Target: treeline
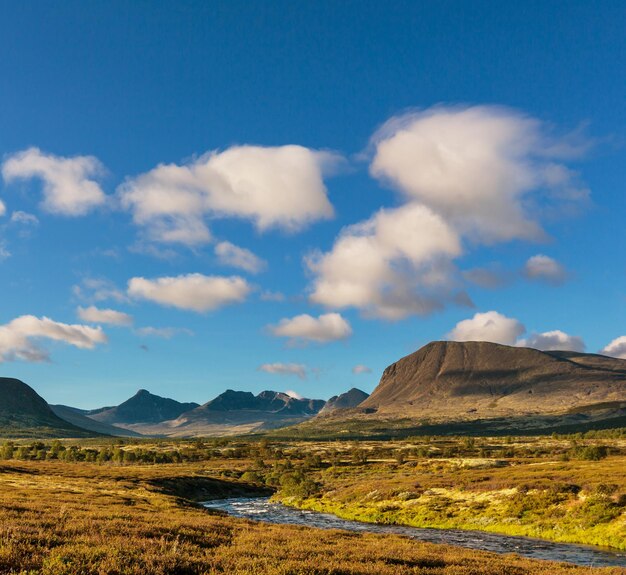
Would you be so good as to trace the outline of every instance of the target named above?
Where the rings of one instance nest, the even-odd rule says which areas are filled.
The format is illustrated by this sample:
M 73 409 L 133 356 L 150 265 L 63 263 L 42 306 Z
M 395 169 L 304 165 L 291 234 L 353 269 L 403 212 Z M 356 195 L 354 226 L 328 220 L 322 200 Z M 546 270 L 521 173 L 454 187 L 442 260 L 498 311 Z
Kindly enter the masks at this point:
M 267 440 L 243 442 L 221 438 L 210 440 L 199 439 L 192 442 L 146 446 L 132 440 L 119 439 L 107 445 L 84 445 L 76 444 L 64 445 L 59 439 L 51 442 L 36 441 L 26 444 L 7 441 L 0 447 L 0 459 L 35 460 L 56 460 L 72 462 L 82 462 L 130 464 L 136 463 L 149 464 L 196 462 L 222 459 L 264 461 L 281 460 L 305 462 L 308 466 L 349 464 L 362 465 L 374 460 L 394 460 L 399 464 L 421 459 L 485 458 L 494 459 L 519 459 L 554 458 L 566 461 L 570 459 L 589 460 L 600 460 L 612 454 L 619 454 L 621 450 L 615 446 L 611 447 L 585 435 L 545 438 L 532 444 L 510 437 L 496 441 L 469 437 L 447 438 L 421 438 L 404 442 L 401 447 L 383 442 L 368 444 L 356 442 L 316 450 L 301 446 L 294 447 L 282 444 L 272 444 Z

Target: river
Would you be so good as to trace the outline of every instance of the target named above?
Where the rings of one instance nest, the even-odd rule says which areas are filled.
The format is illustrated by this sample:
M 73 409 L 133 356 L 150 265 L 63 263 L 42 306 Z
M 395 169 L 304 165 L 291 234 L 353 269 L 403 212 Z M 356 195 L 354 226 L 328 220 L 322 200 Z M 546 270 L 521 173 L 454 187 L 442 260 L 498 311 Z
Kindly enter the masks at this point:
M 299 525 L 327 529 L 335 529 L 386 534 L 397 534 L 423 541 L 457 546 L 499 553 L 513 553 L 530 558 L 572 563 L 578 565 L 599 567 L 608 566 L 619 566 L 626 567 L 626 553 L 590 546 L 556 543 L 532 538 L 511 536 L 485 532 L 449 529 L 425 529 L 406 526 L 374 524 L 342 519 L 334 515 L 292 508 L 272 501 L 267 497 L 255 497 L 253 498 L 234 498 L 214 500 L 203 503 L 205 507 L 226 512 L 231 516 L 272 523 Z

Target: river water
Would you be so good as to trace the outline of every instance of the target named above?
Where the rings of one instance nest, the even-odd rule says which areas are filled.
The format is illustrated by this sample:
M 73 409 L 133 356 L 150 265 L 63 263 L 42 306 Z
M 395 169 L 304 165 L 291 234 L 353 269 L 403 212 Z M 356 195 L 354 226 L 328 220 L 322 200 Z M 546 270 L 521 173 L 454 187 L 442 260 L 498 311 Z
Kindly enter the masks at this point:
M 203 504 L 207 508 L 220 510 L 236 517 L 271 523 L 299 525 L 327 529 L 335 529 L 386 534 L 399 534 L 422 541 L 459 546 L 463 547 L 500 553 L 514 553 L 530 558 L 572 563 L 587 566 L 617 566 L 626 567 L 626 552 L 619 552 L 597 547 L 556 543 L 530 538 L 509 536 L 485 532 L 448 529 L 425 529 L 406 526 L 374 524 L 342 519 L 334 515 L 292 508 L 272 501 L 267 497 L 233 498 L 208 501 Z

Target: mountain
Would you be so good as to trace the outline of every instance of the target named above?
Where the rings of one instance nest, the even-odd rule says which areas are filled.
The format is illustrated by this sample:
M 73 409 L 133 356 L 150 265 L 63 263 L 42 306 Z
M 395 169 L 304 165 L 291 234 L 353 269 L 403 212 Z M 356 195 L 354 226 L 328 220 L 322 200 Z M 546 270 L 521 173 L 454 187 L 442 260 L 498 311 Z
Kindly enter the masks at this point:
M 99 422 L 110 424 L 119 424 L 125 426 L 131 424 L 153 424 L 178 418 L 182 413 L 200 406 L 196 403 L 181 403 L 172 399 L 160 397 L 145 390 L 141 389 L 134 396 L 117 406 L 93 410 L 86 413 L 88 417 Z
M 141 434 L 133 431 L 98 421 L 91 418 L 86 415 L 90 411 L 63 405 L 50 405 L 50 407 L 57 416 L 66 421 L 83 429 L 102 434 L 123 437 L 141 437 Z
M 368 394 L 356 388 L 353 388 L 342 394 L 331 397 L 320 412 L 320 415 L 330 413 L 337 410 L 354 408 L 361 404 L 365 400 L 370 396 Z
M 508 416 L 561 414 L 595 408 L 623 410 L 626 406 L 626 361 L 597 355 L 560 351 L 541 351 L 529 348 L 513 347 L 485 342 L 439 342 L 431 343 L 386 368 L 376 389 L 358 408 L 363 413 L 375 413 L 380 416 L 406 417 L 432 420 L 479 419 Z
M 128 425 L 127 427 L 144 434 L 172 436 L 228 435 L 248 433 L 261 430 L 287 426 L 304 421 L 316 415 L 325 405 L 325 400 L 299 399 L 280 392 L 264 391 L 255 396 L 252 392 L 227 390 L 209 402 L 190 410 L 171 420 L 155 424 L 144 424 Z
M 98 434 L 76 426 L 62 419 L 55 414 L 45 400 L 40 396 L 29 386 L 18 379 L 1 377 L 0 382 L 0 435 L 7 437 L 86 437 L 93 436 Z

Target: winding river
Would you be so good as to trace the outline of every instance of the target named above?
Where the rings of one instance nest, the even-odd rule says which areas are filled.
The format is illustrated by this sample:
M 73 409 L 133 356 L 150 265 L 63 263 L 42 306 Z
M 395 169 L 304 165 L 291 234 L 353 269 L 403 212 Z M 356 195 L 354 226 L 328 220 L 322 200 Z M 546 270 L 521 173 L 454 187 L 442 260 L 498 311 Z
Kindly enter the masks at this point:
M 571 544 L 563 544 L 530 538 L 509 536 L 479 531 L 471 531 L 448 529 L 425 529 L 406 526 L 374 524 L 342 519 L 334 515 L 292 508 L 272 501 L 267 497 L 255 497 L 251 498 L 234 498 L 214 500 L 203 503 L 204 507 L 223 511 L 235 517 L 273 523 L 299 525 L 327 529 L 338 529 L 386 534 L 399 534 L 423 541 L 457 546 L 500 553 L 514 553 L 530 558 L 566 562 L 586 566 L 619 566 L 626 567 L 626 552 L 611 551 L 603 548 Z

